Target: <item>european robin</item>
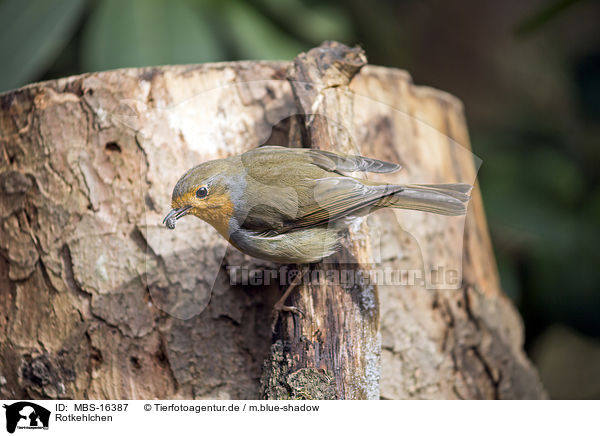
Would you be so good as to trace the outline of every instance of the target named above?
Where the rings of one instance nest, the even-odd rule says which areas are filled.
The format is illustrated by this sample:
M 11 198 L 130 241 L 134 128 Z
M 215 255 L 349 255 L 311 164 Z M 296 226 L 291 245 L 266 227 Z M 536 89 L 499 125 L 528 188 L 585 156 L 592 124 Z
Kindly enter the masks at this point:
M 388 184 L 357 178 L 344 174 L 357 171 L 362 172 L 387 173 L 400 169 L 397 164 L 360 156 L 342 155 L 322 150 L 273 146 L 262 146 L 239 155 L 205 162 L 190 169 L 179 179 L 172 193 L 172 208 L 163 221 L 169 229 L 174 229 L 176 220 L 191 214 L 209 223 L 237 249 L 254 257 L 284 263 L 306 264 L 318 261 L 336 251 L 341 230 L 349 226 L 353 220 L 385 207 L 410 209 L 446 215 L 465 215 L 471 185 L 465 184 L 419 185 Z M 275 310 L 294 309 L 282 305 L 283 301 L 291 289 L 287 289 Z

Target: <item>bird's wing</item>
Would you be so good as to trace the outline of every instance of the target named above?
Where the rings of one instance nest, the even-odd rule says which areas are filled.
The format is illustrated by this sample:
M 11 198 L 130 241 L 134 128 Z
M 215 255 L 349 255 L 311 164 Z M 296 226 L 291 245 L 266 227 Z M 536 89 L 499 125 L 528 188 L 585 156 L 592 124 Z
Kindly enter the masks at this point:
M 402 188 L 367 185 L 356 179 L 342 175 L 337 171 L 351 171 L 359 168 L 383 171 L 387 165 L 396 169 L 396 165 L 357 156 L 343 156 L 333 153 L 316 150 L 270 146 L 264 146 L 252 150 L 241 155 L 241 163 L 246 174 L 245 182 L 247 191 L 254 195 L 244 195 L 244 207 L 236 209 L 236 219 L 242 228 L 267 234 L 277 234 L 292 230 L 326 224 L 365 208 Z
M 284 223 L 284 230 L 291 230 L 331 224 L 349 216 L 359 216 L 377 206 L 378 201 L 403 189 L 400 185 L 365 185 L 358 180 L 350 177 L 328 177 L 314 181 L 313 201 L 300 205 L 296 219 Z
M 311 149 L 307 149 L 307 152 L 315 164 L 328 171 L 351 172 L 356 171 L 378 173 L 387 173 L 396 171 L 401 167 L 397 164 L 388 162 L 366 157 L 355 155 L 342 155 L 327 151 Z
M 400 169 L 400 165 L 393 163 L 356 155 L 346 155 L 322 150 L 302 148 L 290 148 L 278 146 L 262 146 L 256 150 L 261 150 L 279 153 L 296 153 L 309 158 L 312 163 L 327 171 L 344 172 L 351 172 L 355 171 L 379 173 L 388 173 L 396 171 Z

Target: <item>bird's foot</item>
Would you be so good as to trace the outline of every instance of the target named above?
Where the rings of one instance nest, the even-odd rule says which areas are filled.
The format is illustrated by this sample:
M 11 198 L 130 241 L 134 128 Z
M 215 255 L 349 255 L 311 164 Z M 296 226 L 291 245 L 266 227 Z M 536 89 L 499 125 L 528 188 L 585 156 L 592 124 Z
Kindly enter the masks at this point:
M 298 308 L 294 306 L 290 306 L 284 305 L 280 302 L 277 302 L 274 306 L 272 311 L 273 319 L 271 326 L 272 333 L 275 333 L 276 324 L 279 319 L 281 312 L 291 312 L 295 314 L 300 316 L 304 316 L 304 313 Z
M 301 310 L 294 306 L 288 306 L 284 304 L 286 300 L 293 290 L 299 285 L 306 270 L 307 269 L 303 269 L 294 279 L 290 284 L 282 296 L 275 304 L 273 308 L 273 320 L 271 325 L 271 329 L 274 334 L 275 332 L 275 328 L 281 312 L 285 311 L 294 313 L 298 315 L 304 315 Z

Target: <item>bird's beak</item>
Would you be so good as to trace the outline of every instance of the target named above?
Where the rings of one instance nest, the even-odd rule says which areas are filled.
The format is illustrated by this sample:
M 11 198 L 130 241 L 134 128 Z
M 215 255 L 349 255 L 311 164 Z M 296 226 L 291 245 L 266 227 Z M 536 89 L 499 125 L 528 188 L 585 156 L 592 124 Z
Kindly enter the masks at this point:
M 176 220 L 177 220 L 188 214 L 188 212 L 193 206 L 184 206 L 184 207 L 172 209 L 165 217 L 163 220 L 163 224 L 166 224 L 167 228 L 174 229 Z

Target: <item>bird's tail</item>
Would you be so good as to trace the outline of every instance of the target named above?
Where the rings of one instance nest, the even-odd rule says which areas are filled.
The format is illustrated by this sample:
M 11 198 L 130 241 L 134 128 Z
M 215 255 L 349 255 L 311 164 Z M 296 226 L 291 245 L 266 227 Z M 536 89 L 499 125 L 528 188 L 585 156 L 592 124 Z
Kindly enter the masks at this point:
M 465 215 L 468 201 L 470 200 L 470 193 L 472 186 L 468 184 L 456 183 L 458 184 L 403 185 L 401 190 L 381 200 L 378 206 L 399 208 L 423 211 L 452 216 Z

